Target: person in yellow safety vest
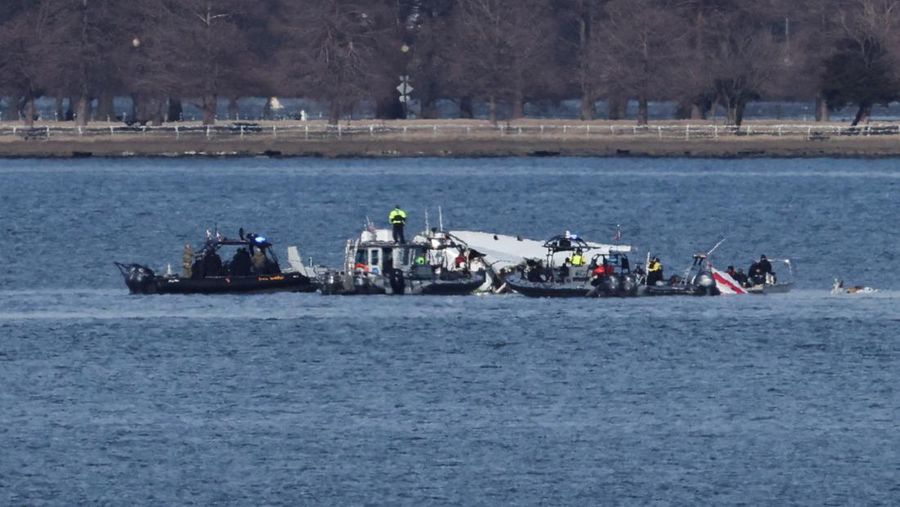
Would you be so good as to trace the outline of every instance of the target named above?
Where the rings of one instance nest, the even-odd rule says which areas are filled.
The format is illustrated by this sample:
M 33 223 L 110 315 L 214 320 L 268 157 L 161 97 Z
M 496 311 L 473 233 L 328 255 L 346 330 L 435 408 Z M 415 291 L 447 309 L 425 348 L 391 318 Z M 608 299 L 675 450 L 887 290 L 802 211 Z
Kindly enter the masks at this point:
M 389 221 L 393 227 L 393 240 L 398 243 L 406 243 L 404 233 L 404 228 L 407 216 L 407 213 L 397 205 L 389 214 Z
M 577 249 L 574 255 L 571 256 L 570 262 L 573 267 L 577 267 L 585 265 L 585 260 L 583 256 L 583 253 L 581 249 Z
M 654 257 L 648 266 L 647 285 L 656 285 L 657 282 L 663 280 L 663 267 L 658 257 Z

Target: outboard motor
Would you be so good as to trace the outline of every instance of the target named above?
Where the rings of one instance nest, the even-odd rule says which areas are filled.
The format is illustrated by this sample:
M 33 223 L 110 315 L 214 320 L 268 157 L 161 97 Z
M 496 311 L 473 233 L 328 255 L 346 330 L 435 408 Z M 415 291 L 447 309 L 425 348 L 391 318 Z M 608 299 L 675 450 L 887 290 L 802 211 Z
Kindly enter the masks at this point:
M 698 274 L 695 280 L 695 284 L 697 287 L 698 294 L 703 295 L 718 295 L 719 292 L 714 279 L 709 272 L 703 271 Z
M 402 270 L 398 269 L 393 269 L 390 273 L 389 280 L 392 291 L 394 295 L 405 295 L 405 279 Z
M 638 283 L 634 274 L 621 275 L 621 288 L 622 294 L 628 296 L 632 296 L 636 295 L 638 288 Z
M 602 284 L 604 295 L 613 295 L 617 294 L 621 287 L 621 282 L 617 276 L 612 275 L 603 277 L 603 284 Z

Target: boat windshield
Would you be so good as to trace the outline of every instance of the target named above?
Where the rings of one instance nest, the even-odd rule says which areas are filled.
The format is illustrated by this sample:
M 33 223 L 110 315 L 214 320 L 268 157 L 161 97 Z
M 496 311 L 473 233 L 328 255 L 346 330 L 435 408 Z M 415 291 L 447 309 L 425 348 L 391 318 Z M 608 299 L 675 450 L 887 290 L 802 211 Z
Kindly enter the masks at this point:
M 411 246 L 404 249 L 402 257 L 403 264 L 407 265 L 422 264 L 427 263 L 427 252 L 425 247 L 421 246 Z

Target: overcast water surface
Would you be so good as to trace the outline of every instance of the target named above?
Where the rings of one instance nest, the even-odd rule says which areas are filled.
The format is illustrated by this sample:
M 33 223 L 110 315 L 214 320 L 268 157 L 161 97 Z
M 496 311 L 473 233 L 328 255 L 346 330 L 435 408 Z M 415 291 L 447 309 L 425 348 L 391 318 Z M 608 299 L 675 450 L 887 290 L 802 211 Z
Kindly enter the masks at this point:
M 146 504 L 529 505 L 702 504 L 893 504 L 900 496 L 900 272 L 896 267 L 900 245 L 900 171 L 897 160 L 410 159 L 406 160 L 0 160 L 0 262 L 6 269 L 0 281 L 0 505 Z M 306 294 L 189 297 L 128 295 L 113 260 L 178 267 L 184 242 L 198 243 L 207 227 L 235 235 L 239 227 L 269 236 L 280 250 L 293 243 L 319 264 L 339 265 L 346 239 L 357 233 L 368 217 L 382 224 L 394 203 L 410 211 L 410 229 L 423 229 L 425 208 L 434 226 L 440 204 L 446 228 L 490 231 L 542 239 L 569 229 L 593 241 L 609 241 L 620 223 L 624 241 L 661 256 L 668 274 L 682 271 L 692 255 L 726 239 L 713 256 L 717 265 L 744 267 L 760 254 L 793 260 L 797 288 L 790 294 L 748 297 L 611 300 L 537 300 L 516 296 L 340 298 Z M 833 278 L 880 289 L 870 296 L 831 296 Z

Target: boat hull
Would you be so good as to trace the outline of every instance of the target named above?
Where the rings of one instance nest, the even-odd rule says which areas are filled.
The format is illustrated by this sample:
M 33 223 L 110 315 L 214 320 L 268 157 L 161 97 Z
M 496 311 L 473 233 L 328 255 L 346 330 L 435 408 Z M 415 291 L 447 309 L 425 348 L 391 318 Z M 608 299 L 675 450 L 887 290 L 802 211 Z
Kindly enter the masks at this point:
M 138 265 L 128 265 L 120 268 L 125 279 L 126 286 L 132 294 L 237 294 L 283 292 L 313 292 L 317 290 L 317 284 L 311 279 L 299 273 L 284 273 L 265 275 L 209 277 L 197 279 L 174 276 L 159 276 L 147 267 Z
M 506 284 L 515 291 L 527 297 L 550 298 L 606 297 L 632 297 L 638 295 L 636 281 L 629 275 L 617 275 L 613 277 L 607 277 L 601 280 L 588 281 L 588 280 L 565 283 L 545 282 L 531 282 L 520 277 L 507 277 Z

